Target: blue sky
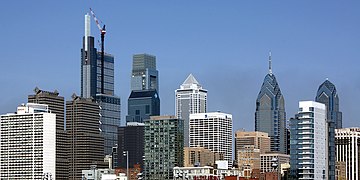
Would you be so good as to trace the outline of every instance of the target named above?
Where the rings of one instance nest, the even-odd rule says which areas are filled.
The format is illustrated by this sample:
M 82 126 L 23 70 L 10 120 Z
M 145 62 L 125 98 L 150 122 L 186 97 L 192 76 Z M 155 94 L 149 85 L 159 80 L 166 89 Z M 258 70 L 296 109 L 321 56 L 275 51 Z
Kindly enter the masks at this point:
M 360 1 L 241 1 L 237 0 L 221 1 L 210 0 L 206 1 L 167 1 L 163 0 L 147 1 L 44 1 L 15 1 L 4 1 L 0 7 L 1 23 L 0 63 L 1 71 L 0 81 L 2 97 L 0 103 L 0 114 L 11 112 L 31 94 L 36 86 L 48 90 L 56 89 L 69 101 L 72 93 L 80 94 L 80 52 L 84 30 L 84 16 L 91 6 L 97 15 L 107 26 L 105 50 L 115 56 L 116 94 L 122 98 L 122 121 L 127 112 L 127 99 L 130 93 L 130 78 L 132 55 L 136 53 L 148 53 L 157 56 L 157 65 L 160 75 L 161 114 L 174 114 L 174 92 L 191 72 L 208 92 L 208 111 L 221 111 L 233 114 L 234 129 L 243 128 L 250 130 L 254 129 L 255 100 L 259 92 L 263 79 L 268 71 L 268 51 L 272 50 L 273 69 L 285 99 L 287 118 L 293 117 L 297 110 L 299 100 L 314 100 L 318 86 L 327 78 L 336 85 L 340 98 L 340 108 L 343 113 L 343 127 L 359 126 L 358 115 L 360 98 L 357 94 L 360 89 L 359 58 L 360 48 Z M 99 40 L 99 32 L 92 20 L 92 35 Z

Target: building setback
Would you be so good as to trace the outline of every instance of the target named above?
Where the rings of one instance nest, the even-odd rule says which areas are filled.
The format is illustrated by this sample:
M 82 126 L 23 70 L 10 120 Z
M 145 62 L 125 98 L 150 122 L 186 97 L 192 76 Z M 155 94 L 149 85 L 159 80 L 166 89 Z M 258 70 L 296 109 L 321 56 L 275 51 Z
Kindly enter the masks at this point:
M 285 102 L 278 83 L 275 76 L 272 72 L 271 61 L 271 53 L 269 59 L 269 73 L 265 77 L 260 91 L 256 100 L 255 125 L 255 131 L 266 132 L 269 136 L 271 140 L 271 151 L 285 153 L 287 153 L 287 142 L 286 127 L 286 123 Z
M 180 89 L 175 90 L 175 110 L 177 117 L 184 120 L 184 146 L 187 147 L 189 146 L 189 116 L 190 114 L 199 113 L 206 113 L 207 111 L 207 90 L 203 89 L 202 87 L 192 74 L 190 74 L 180 87 Z
M 267 133 L 254 131 L 253 132 L 249 132 L 242 130 L 238 130 L 235 134 L 235 151 L 236 151 L 243 148 L 245 146 L 251 145 L 254 146 L 255 149 L 259 149 L 261 154 L 263 154 L 270 151 L 270 139 Z
M 56 178 L 56 140 L 56 115 L 49 112 L 47 105 L 31 103 L 27 103 L 26 105 L 19 106 L 16 113 L 1 115 L 0 128 L 0 179 L 42 179 L 45 177 L 49 177 Z
M 231 168 L 232 162 L 232 115 L 219 112 L 210 112 L 208 113 L 204 113 L 190 114 L 190 128 L 189 126 L 190 147 L 203 147 L 215 153 L 224 154 L 224 160 L 228 161 L 228 164 Z
M 152 55 L 147 54 L 143 53 L 145 54 L 137 54 L 133 55 L 133 63 L 131 81 L 131 90 L 150 90 L 150 89 L 159 91 L 159 83 L 158 72 L 156 68 L 156 57 Z
M 99 114 L 100 112 L 99 106 L 93 99 L 89 98 L 83 98 L 73 95 L 73 101 L 66 101 L 66 129 L 68 133 L 70 139 L 69 141 L 70 145 L 69 152 L 69 179 L 81 179 L 81 174 L 83 170 L 89 169 L 90 165 L 97 165 L 98 168 L 105 168 L 107 164 L 104 161 L 103 149 L 104 147 L 104 139 L 100 132 Z
M 151 119 L 145 121 L 145 179 L 173 179 L 173 168 L 177 166 L 182 168 L 184 159 L 183 146 L 183 120 L 179 119 L 174 116 L 153 116 L 149 118 Z
M 327 165 L 328 149 L 327 150 L 328 145 L 327 136 L 326 109 L 325 105 L 317 102 L 311 101 L 299 101 L 299 109 L 298 113 L 295 118 L 291 118 L 290 123 L 291 132 L 290 139 L 290 165 L 291 169 L 290 173 L 292 178 L 303 179 L 327 179 L 328 171 Z
M 60 96 L 56 90 L 53 92 L 41 90 L 37 86 L 34 90 L 35 94 L 28 96 L 28 102 L 31 103 L 44 104 L 48 105 L 49 112 L 56 114 L 56 175 L 55 179 L 68 179 L 69 162 L 67 157 L 68 153 L 69 144 L 67 135 L 64 129 L 64 120 L 65 106 L 64 97 Z
M 318 102 L 322 103 L 326 105 L 327 114 L 328 134 L 328 145 L 329 143 L 328 150 L 329 151 L 328 158 L 328 166 L 329 171 L 328 172 L 328 176 L 329 180 L 335 180 L 335 167 L 336 157 L 335 150 L 336 152 L 335 139 L 335 129 L 339 129 L 342 128 L 342 112 L 339 111 L 339 97 L 337 93 L 335 85 L 328 80 L 327 80 L 321 84 L 318 89 L 315 101 Z
M 360 179 L 360 128 L 345 128 L 343 129 L 336 129 L 335 131 L 336 143 L 336 160 L 339 165 L 344 164 L 345 166 L 345 171 L 344 171 L 340 173 L 345 173 L 346 179 L 349 180 L 356 180 Z

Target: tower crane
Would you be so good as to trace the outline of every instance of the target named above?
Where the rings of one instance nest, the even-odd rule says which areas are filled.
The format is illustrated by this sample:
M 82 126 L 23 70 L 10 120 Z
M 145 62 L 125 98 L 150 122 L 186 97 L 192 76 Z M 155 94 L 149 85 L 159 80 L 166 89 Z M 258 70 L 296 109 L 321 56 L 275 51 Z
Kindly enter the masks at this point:
M 101 35 L 101 94 L 104 94 L 104 41 L 106 32 L 105 25 L 105 23 L 101 29 L 101 27 L 100 23 L 103 24 L 101 20 L 99 24 L 99 21 L 95 15 L 95 14 L 91 8 L 90 7 L 90 12 L 93 17 L 94 20 L 97 26 L 100 31 Z

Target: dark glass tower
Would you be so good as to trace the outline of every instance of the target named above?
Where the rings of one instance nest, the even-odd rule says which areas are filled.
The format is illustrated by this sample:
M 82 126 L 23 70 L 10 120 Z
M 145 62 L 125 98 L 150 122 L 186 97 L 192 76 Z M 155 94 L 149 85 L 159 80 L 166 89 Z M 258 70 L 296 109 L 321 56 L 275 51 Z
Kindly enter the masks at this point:
M 318 102 L 322 103 L 326 105 L 327 114 L 328 130 L 329 158 L 328 156 L 329 171 L 328 178 L 330 180 L 334 180 L 335 178 L 335 166 L 336 158 L 335 153 L 336 149 L 335 144 L 335 129 L 339 129 L 342 128 L 342 112 L 339 111 L 339 98 L 336 89 L 335 85 L 333 84 L 328 80 L 327 80 L 321 84 L 318 89 L 315 101 Z
M 117 137 L 118 139 L 117 130 L 120 125 L 121 109 L 120 98 L 114 94 L 114 56 L 105 52 L 104 57 L 104 90 L 102 94 L 101 89 L 102 74 L 101 67 L 102 69 L 101 60 L 101 52 L 97 52 L 97 50 L 94 46 L 94 38 L 90 34 L 90 17 L 87 13 L 85 16 L 85 35 L 83 39 L 83 47 L 81 50 L 81 97 L 86 98 L 94 98 L 100 107 L 100 123 L 101 121 L 100 129 L 105 140 L 104 146 L 104 155 L 112 154 L 112 149 L 117 143 Z
M 287 144 L 286 125 L 286 121 L 285 104 L 284 99 L 279 86 L 276 80 L 275 76 L 272 72 L 271 65 L 271 53 L 269 59 L 269 73 L 266 75 L 260 91 L 257 98 L 256 102 L 255 123 L 255 131 L 265 132 L 268 133 L 271 140 L 271 151 L 281 152 L 287 154 Z
M 126 122 L 139 122 L 143 123 L 146 119 L 150 119 L 150 116 L 156 116 L 160 115 L 160 100 L 158 94 L 156 90 L 142 90 L 138 91 L 132 91 L 128 100 L 128 114 L 126 118 Z

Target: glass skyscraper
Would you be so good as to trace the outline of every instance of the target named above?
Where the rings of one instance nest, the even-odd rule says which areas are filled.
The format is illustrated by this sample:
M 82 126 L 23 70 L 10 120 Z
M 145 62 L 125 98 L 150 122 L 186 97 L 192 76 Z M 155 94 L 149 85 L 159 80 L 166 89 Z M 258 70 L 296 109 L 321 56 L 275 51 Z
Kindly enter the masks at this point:
M 175 93 L 175 102 L 176 106 L 175 104 L 175 110 L 177 117 L 184 120 L 184 145 L 185 147 L 189 147 L 189 116 L 190 114 L 199 113 L 206 113 L 207 111 L 207 90 L 202 88 L 202 87 L 192 74 L 190 74 L 180 87 L 180 89 L 177 89 Z
M 103 135 L 105 140 L 104 155 L 111 154 L 113 148 L 117 143 L 117 137 L 118 139 L 117 131 L 120 124 L 120 117 L 121 109 L 120 98 L 114 94 L 114 56 L 108 53 L 104 53 L 104 93 L 101 92 L 101 52 L 97 52 L 97 50 L 94 46 L 94 38 L 90 34 L 90 17 L 87 13 L 85 16 L 85 35 L 83 39 L 83 47 L 81 51 L 81 97 L 88 98 L 94 98 L 101 108 L 100 111 L 100 126 L 99 128 Z
M 159 93 L 159 85 L 158 72 L 156 68 L 156 57 L 152 55 L 146 54 L 134 54 L 133 57 L 132 78 L 131 76 L 131 90 L 145 90 L 154 89 L 158 91 Z
M 143 123 L 145 119 L 150 119 L 150 116 L 156 116 L 160 115 L 160 100 L 158 94 L 156 90 L 136 90 L 132 91 L 128 100 L 128 114 L 126 117 L 126 122 L 138 122 Z
M 336 150 L 335 141 L 335 129 L 341 129 L 342 127 L 342 112 L 339 111 L 339 98 L 336 89 L 335 85 L 328 80 L 327 80 L 321 84 L 318 89 L 315 101 L 318 102 L 322 103 L 326 105 L 327 114 L 328 132 L 329 144 L 328 148 L 329 154 L 328 161 L 329 159 L 328 165 L 329 163 L 329 180 L 335 180 L 335 168 L 336 158 L 335 154 Z
M 255 131 L 266 132 L 269 136 L 271 140 L 271 151 L 281 152 L 286 154 L 287 152 L 286 120 L 285 105 L 284 99 L 277 81 L 274 74 L 272 73 L 271 64 L 271 54 L 269 57 L 269 73 L 266 75 L 260 91 L 256 100 L 255 125 Z

